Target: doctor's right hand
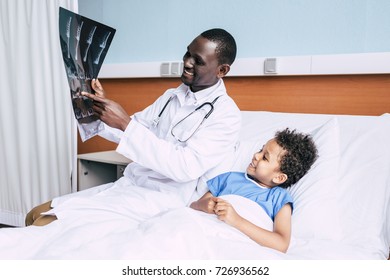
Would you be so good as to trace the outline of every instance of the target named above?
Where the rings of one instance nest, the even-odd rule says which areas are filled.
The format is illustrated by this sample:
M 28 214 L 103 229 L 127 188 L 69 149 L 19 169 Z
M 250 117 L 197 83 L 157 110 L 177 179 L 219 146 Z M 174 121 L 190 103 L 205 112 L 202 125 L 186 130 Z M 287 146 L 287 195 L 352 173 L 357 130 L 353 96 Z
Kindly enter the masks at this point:
M 82 92 L 81 94 L 86 97 L 90 98 L 93 102 L 93 108 L 95 112 L 99 119 L 111 127 L 119 129 L 123 131 L 125 130 L 130 122 L 130 118 L 126 111 L 123 108 L 123 107 L 114 101 L 106 98 L 105 93 L 101 85 L 98 81 L 91 84 L 93 88 L 96 92 L 96 94 L 86 93 L 88 92 Z

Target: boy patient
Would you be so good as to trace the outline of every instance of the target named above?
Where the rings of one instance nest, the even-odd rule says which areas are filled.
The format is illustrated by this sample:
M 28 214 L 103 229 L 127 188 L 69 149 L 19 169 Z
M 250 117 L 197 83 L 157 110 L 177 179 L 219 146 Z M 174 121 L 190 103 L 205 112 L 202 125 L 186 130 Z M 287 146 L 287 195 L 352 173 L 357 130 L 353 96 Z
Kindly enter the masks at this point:
M 294 184 L 306 174 L 319 155 L 316 146 L 310 135 L 306 135 L 287 128 L 285 130 L 276 132 L 275 137 L 269 140 L 260 151 L 255 153 L 245 172 L 230 172 L 222 174 L 212 179 L 207 182 L 209 191 L 197 201 L 193 202 L 190 207 L 194 209 L 217 215 L 219 219 L 241 231 L 258 244 L 278 250 L 285 253 L 289 246 L 291 235 L 291 219 L 293 207 L 293 200 L 286 188 Z M 273 231 L 269 231 L 254 224 L 240 216 L 228 202 L 217 196 L 235 194 L 253 200 L 261 206 L 273 221 Z

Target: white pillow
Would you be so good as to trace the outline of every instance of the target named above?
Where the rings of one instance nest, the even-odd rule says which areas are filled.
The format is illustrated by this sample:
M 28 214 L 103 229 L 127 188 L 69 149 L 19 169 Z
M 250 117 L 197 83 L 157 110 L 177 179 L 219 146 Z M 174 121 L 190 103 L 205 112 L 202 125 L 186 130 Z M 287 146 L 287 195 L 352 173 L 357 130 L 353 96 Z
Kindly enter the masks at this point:
M 339 130 L 338 123 L 336 118 L 327 119 L 322 125 L 312 128 L 308 131 L 308 127 L 301 127 L 297 128 L 291 123 L 286 114 L 286 121 L 279 117 L 276 122 L 271 119 L 262 119 L 261 115 L 257 116 L 253 115 L 255 120 L 258 124 L 258 128 L 254 129 L 255 125 L 250 125 L 244 126 L 244 130 L 249 130 L 250 139 L 241 140 L 236 148 L 236 159 L 231 171 L 245 171 L 254 153 L 260 149 L 268 140 L 274 137 L 276 131 L 285 129 L 287 127 L 305 133 L 311 133 L 319 152 L 319 158 L 305 176 L 297 183 L 289 189 L 294 201 L 294 209 L 292 219 L 292 236 L 298 238 L 339 239 L 341 234 L 338 209 L 336 204 L 335 193 L 337 190 L 337 175 L 340 151 L 339 146 Z M 248 131 L 242 131 L 242 133 L 248 135 Z M 257 134 L 256 140 L 252 137 Z
M 342 138 L 338 190 L 339 202 L 342 215 L 340 217 L 343 234 L 343 242 L 370 251 L 373 258 L 388 259 L 390 243 L 390 148 L 390 115 L 386 114 L 380 117 L 370 116 L 355 116 L 353 120 L 344 116 L 339 117 Z
M 339 240 L 342 235 L 339 218 L 339 210 L 337 200 L 338 173 L 340 157 L 339 126 L 336 118 L 333 118 L 320 127 L 311 132 L 313 139 L 317 145 L 319 156 L 317 160 L 307 174 L 294 185 L 288 188 L 294 200 L 294 210 L 292 218 L 292 233 L 293 237 L 304 238 L 329 239 Z

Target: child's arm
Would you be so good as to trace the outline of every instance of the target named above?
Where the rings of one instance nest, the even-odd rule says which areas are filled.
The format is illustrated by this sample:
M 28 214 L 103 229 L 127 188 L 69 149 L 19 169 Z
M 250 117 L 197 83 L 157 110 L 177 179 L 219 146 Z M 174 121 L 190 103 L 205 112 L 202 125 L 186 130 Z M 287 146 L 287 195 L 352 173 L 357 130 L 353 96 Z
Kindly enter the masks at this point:
M 214 214 L 215 201 L 213 200 L 214 196 L 212 195 L 210 191 L 205 194 L 198 200 L 191 203 L 190 207 L 196 210 L 202 211 L 210 214 Z
M 217 203 L 215 207 L 215 212 L 218 216 L 219 219 L 236 228 L 245 234 L 260 245 L 278 250 L 282 252 L 286 252 L 290 243 L 291 233 L 291 216 L 292 210 L 290 204 L 287 204 L 282 207 L 277 214 L 274 220 L 274 226 L 273 231 L 269 231 L 257 226 L 240 216 L 228 202 L 217 197 Z

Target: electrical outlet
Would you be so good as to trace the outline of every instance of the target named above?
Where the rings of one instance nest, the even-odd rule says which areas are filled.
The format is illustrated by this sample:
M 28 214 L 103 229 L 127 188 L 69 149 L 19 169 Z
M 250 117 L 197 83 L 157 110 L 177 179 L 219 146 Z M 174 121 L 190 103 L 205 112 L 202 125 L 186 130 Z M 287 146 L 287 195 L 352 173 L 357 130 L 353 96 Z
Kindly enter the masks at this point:
M 170 70 L 171 75 L 175 76 L 179 76 L 177 75 L 181 74 L 180 71 L 180 62 L 172 62 L 171 65 L 171 72 Z
M 170 64 L 169 62 L 165 62 L 161 64 L 160 69 L 160 75 L 163 76 L 170 76 Z
M 264 74 L 277 74 L 277 59 L 275 58 L 266 58 L 264 62 Z
M 183 62 L 163 62 L 160 67 L 160 75 L 164 77 L 177 77 L 181 75 L 184 67 Z

